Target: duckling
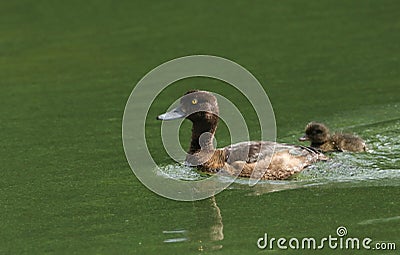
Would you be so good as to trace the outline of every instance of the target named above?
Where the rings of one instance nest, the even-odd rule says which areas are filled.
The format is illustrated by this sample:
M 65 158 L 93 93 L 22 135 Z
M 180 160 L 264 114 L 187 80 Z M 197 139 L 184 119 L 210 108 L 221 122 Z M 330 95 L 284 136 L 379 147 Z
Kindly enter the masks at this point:
M 329 130 L 324 124 L 315 122 L 311 122 L 307 124 L 305 131 L 305 135 L 298 140 L 303 141 L 311 140 L 311 147 L 319 149 L 324 152 L 341 151 L 358 152 L 362 152 L 366 151 L 366 144 L 361 138 L 351 134 L 341 133 L 335 133 L 331 136 Z
M 181 99 L 178 107 L 166 113 L 159 115 L 156 119 L 165 121 L 186 118 L 192 122 L 192 132 L 190 146 L 186 158 L 186 164 L 190 166 L 196 167 L 208 173 L 215 173 L 219 172 L 237 176 L 258 179 L 279 180 L 288 178 L 301 171 L 308 166 L 318 161 L 328 159 L 321 152 L 309 147 L 284 144 L 268 141 L 255 141 L 243 142 L 217 149 L 213 144 L 213 138 L 217 127 L 219 110 L 216 97 L 211 93 L 206 91 L 192 90 L 186 93 Z

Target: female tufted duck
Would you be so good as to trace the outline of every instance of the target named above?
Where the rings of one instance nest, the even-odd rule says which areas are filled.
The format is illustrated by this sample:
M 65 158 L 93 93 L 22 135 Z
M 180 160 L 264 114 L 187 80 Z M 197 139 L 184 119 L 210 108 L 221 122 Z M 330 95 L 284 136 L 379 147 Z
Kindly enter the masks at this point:
M 186 93 L 180 100 L 180 105 L 176 108 L 168 112 L 157 117 L 158 120 L 172 120 L 182 118 L 188 119 L 193 123 L 190 147 L 186 159 L 186 163 L 191 166 L 195 166 L 206 172 L 213 173 L 220 171 L 233 175 L 258 179 L 267 179 L 271 180 L 286 179 L 296 173 L 300 172 L 306 167 L 318 161 L 327 159 L 323 154 L 310 147 L 290 145 L 266 141 L 258 141 L 242 142 L 218 149 L 214 148 L 212 140 L 217 127 L 219 110 L 216 98 L 209 92 L 205 91 L 193 90 Z
M 298 140 L 303 141 L 311 140 L 311 147 L 313 147 L 322 150 L 323 152 L 340 151 L 361 152 L 366 151 L 366 146 L 364 141 L 360 138 L 351 134 L 335 133 L 331 136 L 329 130 L 323 123 L 311 122 L 306 126 L 305 135 Z

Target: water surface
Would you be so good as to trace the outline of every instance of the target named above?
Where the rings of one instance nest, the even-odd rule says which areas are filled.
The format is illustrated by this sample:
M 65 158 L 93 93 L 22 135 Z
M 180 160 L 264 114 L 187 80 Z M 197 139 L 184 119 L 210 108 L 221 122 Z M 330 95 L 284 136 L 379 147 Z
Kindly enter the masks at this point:
M 0 194 L 0 254 L 256 254 L 291 253 L 277 250 L 260 252 L 255 243 L 265 233 L 277 237 L 323 237 L 335 233 L 338 226 L 347 226 L 348 236 L 370 237 L 375 241 L 391 241 L 400 246 L 399 162 L 400 52 L 400 2 L 395 0 L 335 1 L 256 1 L 248 2 L 236 0 L 222 1 L 37 1 L 0 1 Z M 294 180 L 262 182 L 251 188 L 245 180 L 238 179 L 226 190 L 212 198 L 195 202 L 178 202 L 163 198 L 148 190 L 133 174 L 124 155 L 121 138 L 121 123 L 126 100 L 137 82 L 154 67 L 174 58 L 193 54 L 211 54 L 231 59 L 248 69 L 262 84 L 274 108 L 279 142 L 296 143 L 306 124 L 311 120 L 324 122 L 333 130 L 353 132 L 366 139 L 369 149 L 367 154 L 333 153 L 329 162 L 319 163 L 303 172 Z M 239 92 L 220 82 L 199 78 L 181 80 L 161 93 L 151 108 L 146 121 L 146 135 L 150 152 L 167 173 L 190 181 L 205 177 L 190 169 L 181 167 L 163 151 L 159 132 L 161 124 L 154 118 L 189 89 L 195 88 L 213 91 L 230 99 L 243 114 L 249 126 L 250 139 L 257 140 L 260 136 L 257 119 L 250 105 Z M 230 144 L 229 133 L 222 123 L 217 131 L 218 147 Z M 190 137 L 190 123 L 184 121 L 180 130 L 181 145 L 186 150 Z M 324 249 L 320 254 L 367 253 Z M 397 254 L 389 251 L 382 254 Z

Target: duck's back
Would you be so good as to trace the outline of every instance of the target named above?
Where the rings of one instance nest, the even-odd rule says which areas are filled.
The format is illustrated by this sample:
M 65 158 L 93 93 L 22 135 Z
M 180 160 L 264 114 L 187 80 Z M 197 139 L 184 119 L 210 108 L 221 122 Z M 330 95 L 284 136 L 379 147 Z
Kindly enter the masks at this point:
M 224 169 L 233 174 L 237 173 L 237 171 L 240 171 L 239 176 L 246 177 L 250 177 L 260 179 L 286 179 L 292 175 L 302 170 L 306 167 L 320 160 L 326 160 L 326 157 L 315 149 L 309 147 L 284 144 L 266 141 L 252 141 L 250 142 L 243 142 L 231 145 L 224 148 L 227 157 Z
M 232 163 L 236 161 L 244 161 L 248 163 L 252 163 L 257 161 L 260 157 L 262 159 L 267 157 L 271 157 L 274 151 L 276 143 L 267 141 L 250 141 L 248 142 L 242 142 L 230 145 L 224 148 L 227 153 L 227 163 Z

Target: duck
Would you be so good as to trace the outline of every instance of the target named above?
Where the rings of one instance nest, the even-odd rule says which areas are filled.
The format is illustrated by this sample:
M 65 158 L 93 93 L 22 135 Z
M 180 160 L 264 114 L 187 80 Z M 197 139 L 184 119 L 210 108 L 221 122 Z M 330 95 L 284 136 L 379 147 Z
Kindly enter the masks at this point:
M 323 161 L 328 159 L 323 153 L 311 147 L 286 144 L 269 141 L 244 141 L 221 148 L 214 148 L 213 139 L 217 128 L 219 117 L 219 110 L 216 97 L 210 92 L 198 90 L 190 90 L 183 95 L 180 99 L 178 107 L 158 116 L 156 120 L 169 121 L 184 118 L 192 121 L 192 130 L 190 146 L 187 152 L 185 164 L 197 168 L 202 171 L 210 174 L 217 173 L 224 173 L 230 175 L 261 180 L 282 180 L 287 179 L 311 165 L 319 161 Z
M 311 147 L 316 148 L 324 152 L 363 152 L 367 151 L 367 149 L 365 141 L 359 137 L 352 134 L 342 133 L 335 133 L 331 135 L 328 127 L 322 123 L 315 122 L 311 122 L 306 125 L 305 132 L 304 136 L 299 138 L 300 141 L 311 141 Z

